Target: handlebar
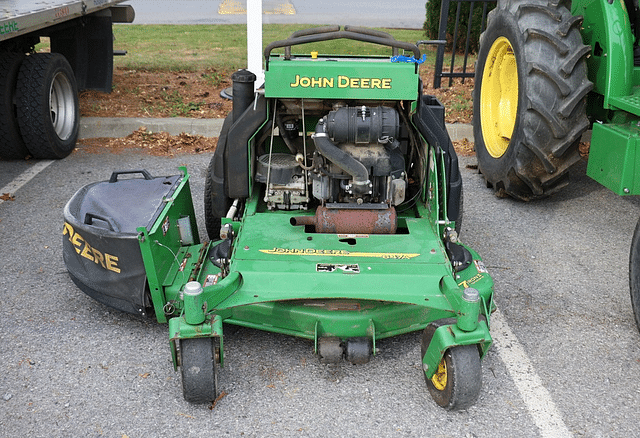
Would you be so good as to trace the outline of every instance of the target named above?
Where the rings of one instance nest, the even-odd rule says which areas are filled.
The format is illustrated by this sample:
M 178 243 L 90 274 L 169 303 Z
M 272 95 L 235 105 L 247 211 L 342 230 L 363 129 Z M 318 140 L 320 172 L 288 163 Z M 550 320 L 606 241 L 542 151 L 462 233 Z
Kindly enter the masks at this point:
M 415 58 L 418 59 L 422 56 L 419 49 L 416 45 L 406 42 L 398 41 L 389 34 L 385 32 L 348 25 L 344 27 L 344 30 L 340 30 L 340 26 L 336 25 L 306 29 L 294 32 L 285 40 L 276 41 L 269 44 L 264 50 L 264 54 L 267 71 L 271 51 L 276 48 L 285 47 L 285 59 L 291 59 L 291 46 L 323 41 L 339 39 L 349 39 L 358 41 L 367 42 L 390 47 L 393 49 L 393 56 L 397 56 L 399 48 L 401 49 L 413 52 Z

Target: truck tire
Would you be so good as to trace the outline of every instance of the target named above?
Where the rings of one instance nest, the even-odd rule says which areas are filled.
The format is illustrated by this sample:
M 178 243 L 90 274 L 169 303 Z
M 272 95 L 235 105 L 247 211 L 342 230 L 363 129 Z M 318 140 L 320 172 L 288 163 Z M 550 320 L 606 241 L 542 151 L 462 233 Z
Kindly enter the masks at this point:
M 4 159 L 20 159 L 30 154 L 22 138 L 16 116 L 15 97 L 15 93 L 18 74 L 24 55 L 20 53 L 8 53 L 3 56 L 3 64 L 0 68 L 0 156 Z
M 79 118 L 77 88 L 74 74 L 68 62 L 62 55 L 54 53 L 37 53 L 26 57 L 21 65 L 18 77 L 16 94 L 17 118 L 24 141 L 29 151 L 35 158 L 46 159 L 57 159 L 66 157 L 73 151 L 78 136 L 79 126 Z
M 583 44 L 580 33 L 582 16 L 573 16 L 562 2 L 550 0 L 506 0 L 498 2 L 498 7 L 489 13 L 486 31 L 480 37 L 474 92 L 474 137 L 479 170 L 498 196 L 508 195 L 526 201 L 550 195 L 568 183 L 568 169 L 579 160 L 578 146 L 582 134 L 589 126 L 586 111 L 585 97 L 594 85 L 587 79 L 586 57 L 590 52 L 590 47 Z

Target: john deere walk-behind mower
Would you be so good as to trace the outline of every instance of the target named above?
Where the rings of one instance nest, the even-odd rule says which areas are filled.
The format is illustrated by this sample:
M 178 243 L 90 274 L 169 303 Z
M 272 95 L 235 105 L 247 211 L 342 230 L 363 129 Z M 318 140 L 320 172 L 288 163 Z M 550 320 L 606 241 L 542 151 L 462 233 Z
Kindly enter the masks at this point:
M 481 360 L 492 342 L 489 331 L 493 283 L 478 255 L 458 240 L 462 209 L 462 182 L 455 153 L 444 125 L 444 108 L 434 97 L 422 95 L 417 65 L 423 60 L 417 45 L 397 41 L 384 32 L 337 26 L 298 31 L 287 40 L 274 42 L 265 49 L 265 86 L 254 93 L 255 75 L 244 70 L 233 74 L 233 111 L 226 120 L 207 172 L 205 195 L 205 222 L 210 241 L 199 242 L 186 169 L 178 176 L 156 178 L 140 170 L 141 178 L 130 178 L 117 171 L 110 180 L 83 187 L 65 208 L 64 255 L 71 277 L 87 294 L 118 309 L 143 315 L 154 314 L 159 322 L 168 322 L 172 361 L 181 368 L 184 397 L 191 402 L 207 402 L 216 399 L 218 366 L 224 364 L 223 322 L 309 339 L 322 362 L 367 363 L 375 352 L 378 339 L 423 329 L 421 358 L 428 390 L 439 405 L 453 410 L 474 404 L 481 389 Z M 291 55 L 291 46 L 344 38 L 390 46 L 393 56 L 375 56 Z

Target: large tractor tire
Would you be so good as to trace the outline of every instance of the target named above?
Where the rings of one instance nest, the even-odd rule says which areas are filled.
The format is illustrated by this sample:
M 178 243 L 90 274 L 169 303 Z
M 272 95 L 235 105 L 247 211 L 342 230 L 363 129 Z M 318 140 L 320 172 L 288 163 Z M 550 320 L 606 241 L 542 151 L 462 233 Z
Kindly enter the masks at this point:
M 20 68 L 17 80 L 16 96 L 17 118 L 21 133 L 27 148 L 36 159 L 59 159 L 67 156 L 74 150 L 79 131 L 79 112 L 76 80 L 72 69 L 65 57 L 55 53 L 36 53 L 25 57 Z
M 496 9 L 489 13 L 486 31 L 481 35 L 476 72 L 474 95 L 474 137 L 479 170 L 498 196 L 509 196 L 526 201 L 550 195 L 568 183 L 568 169 L 580 159 L 578 147 L 582 133 L 589 127 L 585 98 L 593 85 L 587 78 L 586 57 L 590 52 L 590 47 L 583 44 L 579 30 L 582 22 L 582 16 L 572 16 L 564 3 L 552 0 L 500 0 Z

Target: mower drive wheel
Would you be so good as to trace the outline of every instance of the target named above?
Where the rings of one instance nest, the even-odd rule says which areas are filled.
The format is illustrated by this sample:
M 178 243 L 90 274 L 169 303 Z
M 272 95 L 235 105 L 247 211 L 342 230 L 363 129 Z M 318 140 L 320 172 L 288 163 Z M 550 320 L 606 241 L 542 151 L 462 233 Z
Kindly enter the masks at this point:
M 208 236 L 211 241 L 216 241 L 220 239 L 221 218 L 225 217 L 232 204 L 231 200 L 227 195 L 227 193 L 224 170 L 224 153 L 226 145 L 227 134 L 231 125 L 231 118 L 229 115 L 224 122 L 216 149 L 211 159 L 206 173 L 204 199 L 204 210 L 205 224 Z
M 631 244 L 629 262 L 629 278 L 631 301 L 637 327 L 640 331 L 640 221 L 639 219 L 635 229 Z
M 424 374 L 429 393 L 438 405 L 448 410 L 461 410 L 472 406 L 478 398 L 482 387 L 482 373 L 479 353 L 476 345 L 464 345 L 449 348 L 439 364 L 435 374 L 430 379 Z M 429 324 L 423 332 L 421 346 L 421 360 L 424 356 L 436 329 L 442 325 L 455 323 L 456 319 L 447 319 Z
M 544 197 L 567 185 L 569 168 L 580 160 L 578 146 L 582 133 L 590 126 L 586 114 L 586 96 L 593 85 L 587 78 L 586 58 L 592 48 L 583 44 L 580 32 L 582 17 L 572 15 L 563 2 L 554 2 L 523 0 L 504 0 L 489 14 L 486 31 L 481 34 L 476 71 L 476 83 L 474 89 L 474 134 L 479 170 L 498 196 L 509 196 L 526 201 Z
M 180 341 L 180 362 L 182 377 L 183 394 L 186 401 L 193 403 L 208 403 L 214 401 L 218 395 L 217 369 L 216 358 L 216 343 L 214 338 L 210 337 L 205 337 L 201 338 L 185 339 Z

